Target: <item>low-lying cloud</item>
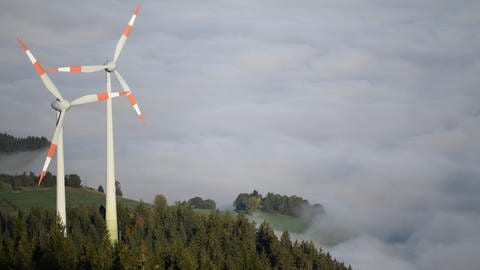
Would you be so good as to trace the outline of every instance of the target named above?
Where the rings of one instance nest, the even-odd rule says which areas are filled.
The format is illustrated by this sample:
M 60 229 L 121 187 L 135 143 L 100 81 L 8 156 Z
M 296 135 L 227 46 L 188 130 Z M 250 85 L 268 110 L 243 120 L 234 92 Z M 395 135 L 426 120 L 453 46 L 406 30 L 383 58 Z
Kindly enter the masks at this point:
M 480 39 L 476 31 L 480 25 L 478 1 L 359 1 L 244 1 L 236 3 L 227 1 L 144 1 L 131 35 L 119 62 L 119 70 L 133 89 L 148 124 L 142 127 L 126 100 L 114 100 L 116 160 L 116 176 L 127 196 L 151 201 L 156 193 L 164 193 L 171 202 L 197 196 L 214 198 L 219 206 L 228 207 L 238 193 L 254 190 L 302 196 L 314 203 L 323 203 L 328 213 L 302 237 L 314 240 L 357 269 L 476 269 L 480 261 L 474 251 L 479 250 L 480 202 L 477 195 L 480 190 L 479 108 Z M 130 1 L 86 1 L 66 4 L 62 1 L 39 5 L 33 1 L 23 0 L 0 4 L 0 56 L 2 63 L 0 70 L 0 121 L 3 131 L 19 136 L 33 135 L 50 137 L 53 132 L 55 115 L 49 106 L 53 99 L 41 83 L 15 39 L 21 37 L 45 67 L 72 64 L 99 64 L 112 55 L 115 44 L 134 7 Z M 66 172 L 79 174 L 90 186 L 103 185 L 105 157 L 105 118 L 103 104 L 95 104 L 69 110 L 65 122 L 65 140 Z M 104 89 L 104 74 L 53 74 L 52 78 L 64 95 L 70 99 Z M 39 171 L 43 156 L 28 165 L 17 166 L 1 160 L 0 169 Z

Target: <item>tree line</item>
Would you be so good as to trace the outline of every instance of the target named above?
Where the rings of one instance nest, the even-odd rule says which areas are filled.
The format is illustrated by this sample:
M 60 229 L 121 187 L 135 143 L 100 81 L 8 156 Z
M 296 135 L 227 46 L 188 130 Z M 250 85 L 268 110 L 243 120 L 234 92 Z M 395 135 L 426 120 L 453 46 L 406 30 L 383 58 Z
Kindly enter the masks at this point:
M 188 205 L 195 209 L 216 209 L 216 202 L 212 199 L 204 199 L 198 196 L 192 198 L 187 201 Z
M 196 213 L 186 202 L 168 206 L 165 197 L 157 194 L 153 207 L 142 203 L 132 210 L 118 205 L 118 216 L 120 237 L 117 245 L 112 246 L 107 238 L 104 215 L 95 207 L 69 208 L 67 212 L 67 228 L 61 228 L 53 209 L 32 208 L 29 212 L 18 211 L 13 214 L 0 211 L 0 269 L 260 269 L 306 269 L 339 270 L 351 268 L 333 258 L 329 253 L 315 247 L 312 242 L 300 241 L 292 241 L 287 231 L 278 238 L 270 226 L 264 223 L 257 226 L 241 214 L 235 217 L 228 212 L 213 211 L 207 216 Z M 68 237 L 64 238 L 63 229 L 68 231 Z
M 40 149 L 48 147 L 50 143 L 47 138 L 43 137 L 30 136 L 23 138 L 13 136 L 6 133 L 0 133 L 0 152 L 7 153 L 11 153 L 23 151 L 31 151 Z
M 23 187 L 33 187 L 37 186 L 39 177 L 32 172 L 28 173 L 24 172 L 24 173 L 16 175 L 0 174 L 0 190 L 19 190 Z M 65 185 L 68 186 L 78 188 L 82 187 L 81 185 L 82 179 L 76 174 L 66 174 L 65 177 Z M 42 183 L 41 187 L 52 187 L 56 186 L 56 176 L 48 172 L 47 172 Z
M 240 193 L 233 203 L 236 211 L 245 212 L 250 214 L 259 210 L 271 213 L 277 213 L 301 218 L 310 219 L 315 214 L 324 212 L 323 206 L 319 204 L 310 205 L 308 201 L 300 197 L 294 195 L 290 196 L 275 194 L 270 192 L 264 197 L 255 190 L 251 194 L 244 193 Z
M 37 186 L 39 177 L 32 172 L 28 173 L 24 172 L 21 174 L 14 175 L 6 174 L 0 174 L 0 191 L 5 190 L 21 190 L 22 188 L 35 187 Z M 93 188 L 82 186 L 82 180 L 80 176 L 76 174 L 66 174 L 64 180 L 65 178 L 65 186 L 69 187 L 78 188 L 84 188 L 94 190 Z M 47 171 L 40 187 L 56 187 L 56 175 L 52 174 L 48 171 Z M 120 182 L 115 180 L 116 194 L 117 196 L 122 197 L 123 195 Z M 99 186 L 97 190 L 103 192 L 103 187 Z

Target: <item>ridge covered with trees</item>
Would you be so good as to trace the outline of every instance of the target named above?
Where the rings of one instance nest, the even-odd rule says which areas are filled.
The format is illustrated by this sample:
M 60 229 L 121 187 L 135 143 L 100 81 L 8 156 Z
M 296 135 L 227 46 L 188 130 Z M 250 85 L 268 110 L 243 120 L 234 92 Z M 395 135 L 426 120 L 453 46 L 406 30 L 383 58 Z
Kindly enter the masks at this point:
M 15 137 L 6 133 L 0 133 L 0 153 L 11 153 L 25 151 L 32 151 L 48 147 L 50 143 L 47 138 L 43 137 L 29 136 L 25 138 Z
M 196 209 L 216 209 L 216 203 L 214 200 L 210 199 L 204 199 L 198 196 L 195 197 L 190 199 L 189 199 L 187 203 L 193 208 Z
M 270 192 L 264 197 L 255 190 L 251 194 L 244 193 L 240 193 L 233 203 L 236 211 L 249 213 L 250 214 L 256 211 L 262 211 L 270 213 L 276 213 L 306 219 L 311 219 L 316 214 L 325 212 L 323 206 L 319 204 L 310 205 L 308 201 L 300 197 L 294 195 L 290 196 L 275 194 Z
M 0 174 L 0 190 L 8 190 L 12 189 L 15 190 L 19 190 L 23 187 L 37 187 L 39 177 L 32 172 L 31 171 L 28 175 L 25 171 L 23 174 L 14 175 L 4 174 Z M 66 174 L 65 177 L 65 185 L 69 187 L 80 188 L 82 180 L 77 174 Z M 56 186 L 56 176 L 47 171 L 40 187 L 52 187 Z
M 173 206 L 167 206 L 165 196 L 158 195 L 155 199 L 153 207 L 141 204 L 134 209 L 118 207 L 119 230 L 120 236 L 118 244 L 112 247 L 107 237 L 104 218 L 100 210 L 95 207 L 70 208 L 67 212 L 67 227 L 68 237 L 64 238 L 63 229 L 59 224 L 53 209 L 34 208 L 27 212 L 18 211 L 13 214 L 0 211 L 0 269 L 260 269 L 338 269 L 351 269 L 343 263 L 333 259 L 329 253 L 315 247 L 312 242 L 291 241 L 289 234 L 285 231 L 279 239 L 268 224 L 264 223 L 257 227 L 242 214 L 235 217 L 227 212 L 213 211 L 208 217 L 198 214 L 186 203 L 178 203 Z

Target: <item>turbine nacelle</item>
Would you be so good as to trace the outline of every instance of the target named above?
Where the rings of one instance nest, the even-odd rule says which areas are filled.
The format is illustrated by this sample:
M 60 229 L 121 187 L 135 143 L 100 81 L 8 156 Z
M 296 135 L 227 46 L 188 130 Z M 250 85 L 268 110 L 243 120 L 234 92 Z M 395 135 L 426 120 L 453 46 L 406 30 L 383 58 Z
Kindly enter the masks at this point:
M 104 65 L 106 66 L 105 71 L 110 73 L 116 70 L 116 66 L 115 62 L 111 61 L 109 62 L 108 62 Z
M 59 111 L 57 112 L 65 111 L 69 110 L 71 106 L 70 102 L 66 100 L 58 100 L 58 99 L 52 103 L 51 106 L 54 110 Z

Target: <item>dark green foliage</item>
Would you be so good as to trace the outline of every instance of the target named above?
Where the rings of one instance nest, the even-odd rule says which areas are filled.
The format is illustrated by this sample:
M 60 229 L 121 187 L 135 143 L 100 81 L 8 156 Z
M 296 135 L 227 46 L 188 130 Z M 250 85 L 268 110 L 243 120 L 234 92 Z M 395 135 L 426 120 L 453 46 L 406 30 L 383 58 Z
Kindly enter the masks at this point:
M 37 186 L 38 181 L 39 177 L 31 172 L 27 175 L 25 171 L 23 174 L 16 175 L 12 175 L 0 174 L 0 190 L 9 190 L 7 189 L 19 190 L 23 187 L 32 187 Z M 81 188 L 81 177 L 75 174 L 71 174 L 69 175 L 65 175 L 65 185 L 70 187 Z M 56 176 L 47 171 L 45 176 L 42 182 L 41 187 L 51 187 L 56 186 Z
M 98 192 L 103 193 L 104 193 L 104 189 L 102 185 L 99 185 L 97 189 Z
M 324 212 L 323 207 L 319 204 L 310 205 L 308 201 L 300 197 L 294 195 L 290 196 L 268 193 L 266 197 L 264 197 L 255 190 L 250 194 L 244 193 L 240 193 L 235 200 L 233 204 L 236 211 L 241 211 L 249 213 L 259 210 L 270 213 L 276 213 L 301 218 L 310 219 L 315 214 Z
M 256 233 L 256 250 L 258 254 L 267 259 L 270 265 L 275 268 L 279 266 L 280 252 L 279 253 L 280 248 L 278 240 L 274 233 L 273 229 L 265 222 L 261 224 Z
M 6 133 L 0 133 L 0 153 L 10 153 L 24 151 L 31 151 L 40 149 L 45 148 L 49 146 L 49 141 L 44 137 L 37 137 L 29 136 L 25 138 L 18 138 L 10 135 Z
M 81 186 L 81 178 L 77 175 L 75 174 L 65 175 L 65 185 L 68 186 L 78 188 L 82 187 Z
M 188 200 L 188 204 L 193 208 L 198 209 L 214 209 L 216 208 L 216 204 L 214 200 L 210 199 L 208 199 L 204 200 L 203 198 L 196 196 L 198 197 L 190 198 L 192 199 Z
M 31 172 L 28 175 L 25 171 L 23 174 L 16 175 L 12 175 L 0 174 L 0 183 L 1 183 L 0 187 L 5 187 L 2 189 L 6 190 L 11 189 L 15 190 L 19 190 L 23 187 L 32 187 L 37 185 L 38 177 Z M 56 183 L 56 177 L 51 174 L 52 173 L 47 172 L 41 186 L 54 186 Z
M 14 175 L 0 174 L 0 191 L 13 189 L 14 190 L 20 190 L 24 187 L 37 187 L 39 177 L 32 172 L 29 173 L 23 172 L 23 174 Z M 82 181 L 79 175 L 73 174 L 65 175 L 65 186 L 69 187 L 78 188 L 83 188 L 81 184 Z M 40 187 L 52 187 L 56 186 L 56 176 L 47 171 L 45 176 L 42 182 Z M 86 187 L 84 188 L 88 189 L 93 190 L 93 189 Z
M 244 193 L 240 193 L 235 200 L 233 204 L 235 206 L 235 210 L 244 212 L 249 213 L 251 213 L 258 210 L 261 210 L 262 206 L 262 201 L 263 199 L 261 195 L 255 190 L 250 194 Z
M 98 208 L 93 206 L 67 209 L 67 227 L 68 237 L 64 238 L 64 228 L 58 225 L 54 210 L 37 208 L 33 208 L 26 214 L 21 211 L 7 214 L 0 209 L 0 269 L 256 269 L 260 270 L 267 269 L 348 269 L 345 265 L 333 259 L 329 255 L 315 248 L 311 242 L 292 242 L 286 232 L 278 239 L 269 225 L 264 223 L 257 228 L 242 214 L 235 216 L 215 210 L 208 216 L 199 215 L 186 203 L 178 203 L 173 206 L 167 206 L 164 196 L 158 195 L 153 206 L 140 203 L 134 210 L 119 205 L 118 216 L 120 237 L 117 245 L 112 247 L 107 238 L 104 219 Z

